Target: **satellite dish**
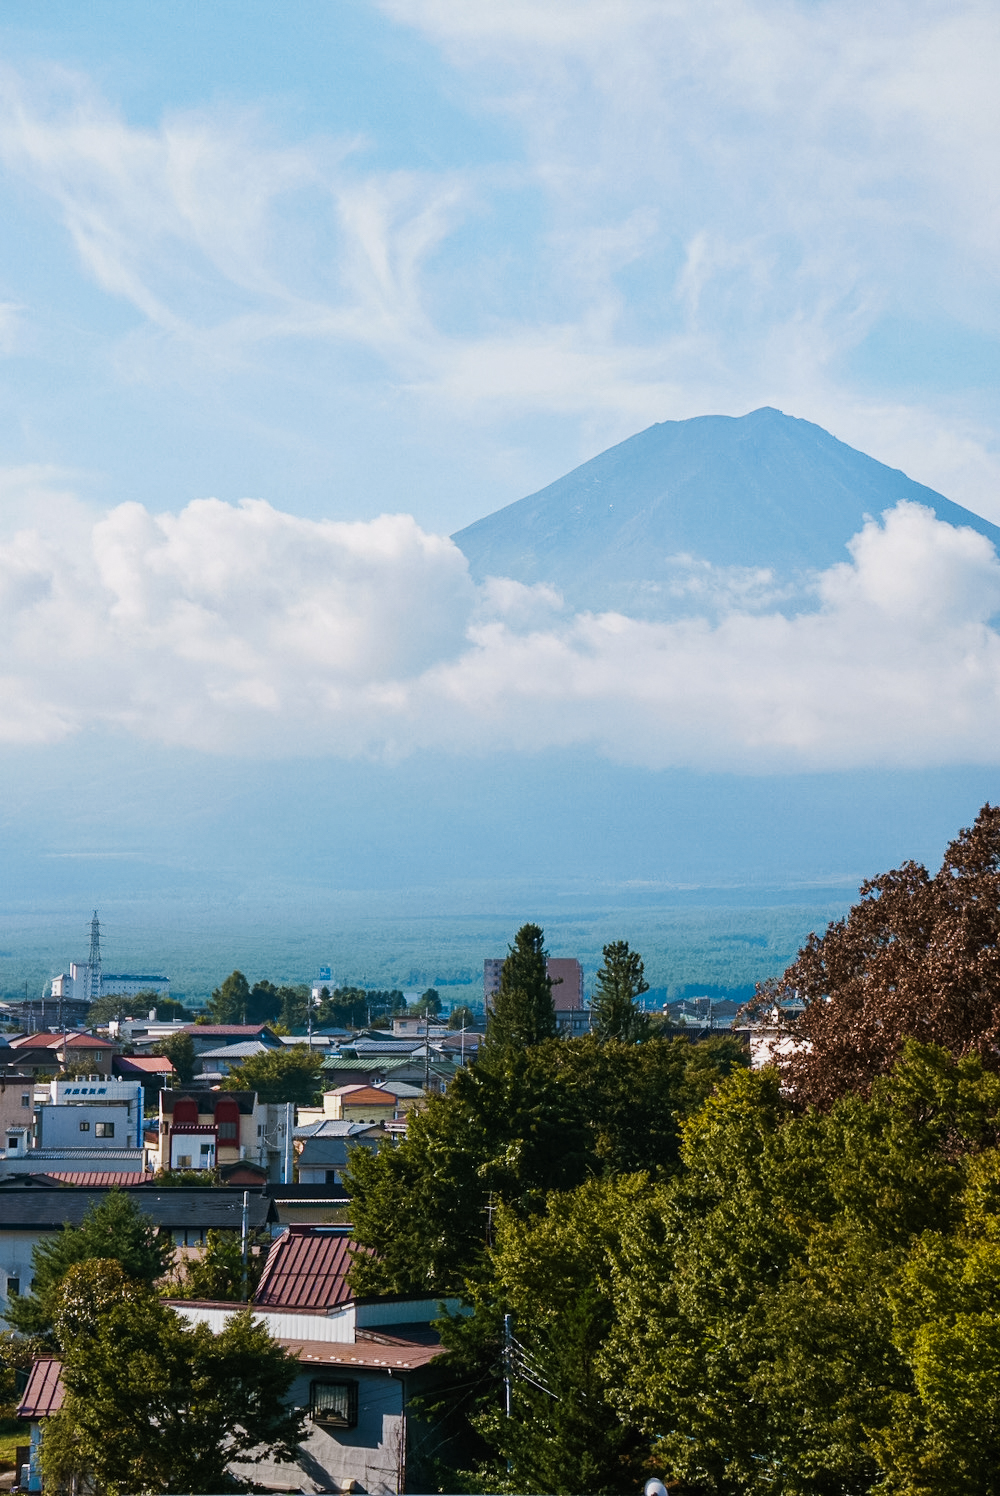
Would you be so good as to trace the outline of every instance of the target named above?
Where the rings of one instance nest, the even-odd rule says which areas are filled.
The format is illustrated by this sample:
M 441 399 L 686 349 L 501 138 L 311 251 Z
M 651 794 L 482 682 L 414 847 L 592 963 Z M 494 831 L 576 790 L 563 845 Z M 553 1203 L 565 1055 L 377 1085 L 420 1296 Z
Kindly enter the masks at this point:
M 645 1483 L 644 1490 L 644 1496 L 669 1496 L 667 1489 L 661 1480 L 657 1478 L 652 1478 Z

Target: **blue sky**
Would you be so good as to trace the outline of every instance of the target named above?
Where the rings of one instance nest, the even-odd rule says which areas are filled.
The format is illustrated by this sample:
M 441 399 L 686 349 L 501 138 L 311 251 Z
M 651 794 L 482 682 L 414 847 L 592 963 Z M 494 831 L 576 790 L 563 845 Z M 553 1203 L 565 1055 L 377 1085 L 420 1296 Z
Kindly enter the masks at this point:
M 910 510 L 872 524 L 816 586 L 811 612 L 650 625 L 622 617 L 570 616 L 551 590 L 473 585 L 449 534 L 655 421 L 773 406 L 806 418 L 984 515 L 1000 522 L 1000 12 L 989 3 L 796 3 L 792 0 L 338 0 L 332 3 L 36 3 L 0 7 L 0 738 L 17 837 L 32 843 L 40 775 L 51 774 L 43 840 L 51 843 L 93 755 L 141 766 L 144 743 L 240 774 L 248 762 L 374 763 L 391 776 L 415 753 L 481 765 L 487 801 L 490 756 L 577 753 L 639 773 L 828 774 L 993 766 L 1000 727 L 1000 564 L 989 546 Z M 134 826 L 169 823 L 179 790 L 132 820 Z
M 990 5 L 563 3 L 342 2 L 337 4 L 39 4 L 0 10 L 3 75 L 0 296 L 4 306 L 2 455 L 5 463 L 69 470 L 78 491 L 99 504 L 131 499 L 175 510 L 194 497 L 260 497 L 296 513 L 357 519 L 400 508 L 445 533 L 536 487 L 653 420 L 774 405 L 808 418 L 969 506 L 999 518 L 996 392 L 998 376 L 998 106 L 995 87 L 1000 21 Z

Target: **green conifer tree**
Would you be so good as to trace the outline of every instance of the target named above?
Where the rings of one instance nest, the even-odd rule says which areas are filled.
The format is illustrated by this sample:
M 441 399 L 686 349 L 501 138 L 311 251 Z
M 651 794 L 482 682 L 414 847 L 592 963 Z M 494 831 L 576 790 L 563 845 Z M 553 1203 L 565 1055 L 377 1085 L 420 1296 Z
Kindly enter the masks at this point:
M 647 1035 L 648 1021 L 636 1004 L 636 999 L 650 988 L 644 977 L 644 963 L 639 953 L 631 951 L 627 941 L 617 941 L 603 946 L 604 964 L 598 973 L 594 999 L 594 1030 L 601 1040 L 616 1039 L 626 1043 L 636 1043 Z
M 547 974 L 543 931 L 540 926 L 528 923 L 519 929 L 501 969 L 500 988 L 489 1016 L 482 1059 L 489 1062 L 503 1056 L 521 1053 L 525 1048 L 555 1036 L 557 1031 L 552 996 L 552 984 Z

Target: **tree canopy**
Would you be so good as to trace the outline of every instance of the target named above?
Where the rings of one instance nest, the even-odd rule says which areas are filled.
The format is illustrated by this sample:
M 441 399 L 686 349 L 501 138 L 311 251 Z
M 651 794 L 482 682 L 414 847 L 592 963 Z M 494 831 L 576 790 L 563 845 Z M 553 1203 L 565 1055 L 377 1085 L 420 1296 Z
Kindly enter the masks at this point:
M 294 1103 L 298 1105 L 308 1105 L 314 1102 L 318 1094 L 322 1057 L 303 1044 L 295 1044 L 249 1056 L 234 1067 L 221 1083 L 221 1090 L 255 1090 L 259 1101 L 267 1103 Z
M 696 1108 L 720 1078 L 745 1060 L 741 1044 L 727 1037 L 696 1046 L 683 1039 L 654 1039 L 639 1047 L 588 1037 L 546 1041 L 486 1066 L 459 1071 L 445 1095 L 432 1098 L 410 1118 L 406 1137 L 397 1147 L 352 1151 L 346 1185 L 351 1194 L 356 1239 L 375 1253 L 356 1260 L 353 1281 L 360 1292 L 458 1291 L 481 1271 L 497 1206 L 504 1204 L 523 1216 L 545 1210 L 549 1192 L 573 1189 L 590 1177 L 646 1170 L 657 1176 L 671 1172 L 679 1161 L 680 1119 Z
M 1000 1069 L 1000 807 L 985 805 L 971 828 L 963 829 L 947 848 L 940 870 L 932 877 L 922 865 L 912 861 L 862 884 L 860 900 L 845 918 L 830 925 L 822 937 L 813 935 L 780 980 L 762 986 L 753 1006 L 758 1015 L 798 997 L 806 1011 L 789 1028 L 808 1045 L 782 1063 L 783 1074 L 800 1104 L 826 1107 L 847 1092 L 867 1093 L 876 1079 L 892 1070 L 907 1038 L 939 1045 L 956 1055 L 977 1054 L 988 1069 Z
M 66 1396 L 61 1411 L 47 1422 L 41 1457 L 46 1486 L 62 1487 L 73 1477 L 108 1493 L 223 1491 L 249 1488 L 232 1470 L 232 1465 L 265 1457 L 294 1460 L 304 1431 L 304 1415 L 283 1401 L 299 1369 L 296 1358 L 281 1348 L 247 1310 L 234 1316 L 217 1336 L 202 1323 L 191 1328 L 146 1287 L 128 1278 L 117 1261 L 89 1260 L 69 1269 L 59 1291 L 55 1319 Z
M 91 1205 L 79 1227 L 67 1226 L 55 1236 L 43 1238 L 33 1246 L 31 1292 L 10 1300 L 5 1317 L 16 1330 L 28 1335 L 50 1334 L 60 1286 L 69 1269 L 92 1258 L 114 1259 L 128 1279 L 151 1287 L 166 1274 L 174 1254 L 169 1234 L 157 1228 L 124 1191 L 111 1190 L 103 1199 Z
M 187 1033 L 174 1033 L 152 1046 L 152 1053 L 169 1059 L 182 1085 L 189 1085 L 194 1075 L 196 1055 L 191 1035 Z
M 251 992 L 250 985 L 245 975 L 240 970 L 234 970 L 222 983 L 220 987 L 213 990 L 208 1006 L 214 1023 L 221 1024 L 245 1024 L 252 1021 L 248 1016 Z

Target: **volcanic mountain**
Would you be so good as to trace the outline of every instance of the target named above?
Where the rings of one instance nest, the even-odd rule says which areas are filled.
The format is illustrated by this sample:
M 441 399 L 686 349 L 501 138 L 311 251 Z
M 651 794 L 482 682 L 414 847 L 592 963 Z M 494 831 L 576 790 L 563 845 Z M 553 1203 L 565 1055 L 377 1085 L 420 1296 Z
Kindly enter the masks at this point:
M 474 523 L 452 537 L 468 559 L 473 577 L 500 576 L 556 586 L 572 608 L 594 610 L 613 608 L 646 617 L 674 616 L 713 605 L 770 606 L 804 596 L 815 573 L 848 558 L 846 544 L 865 522 L 905 499 L 928 507 L 944 522 L 975 529 L 1000 548 L 1000 528 L 910 478 L 841 442 L 820 427 L 766 406 L 742 417 L 712 416 L 656 424 L 597 456 L 545 488 Z

